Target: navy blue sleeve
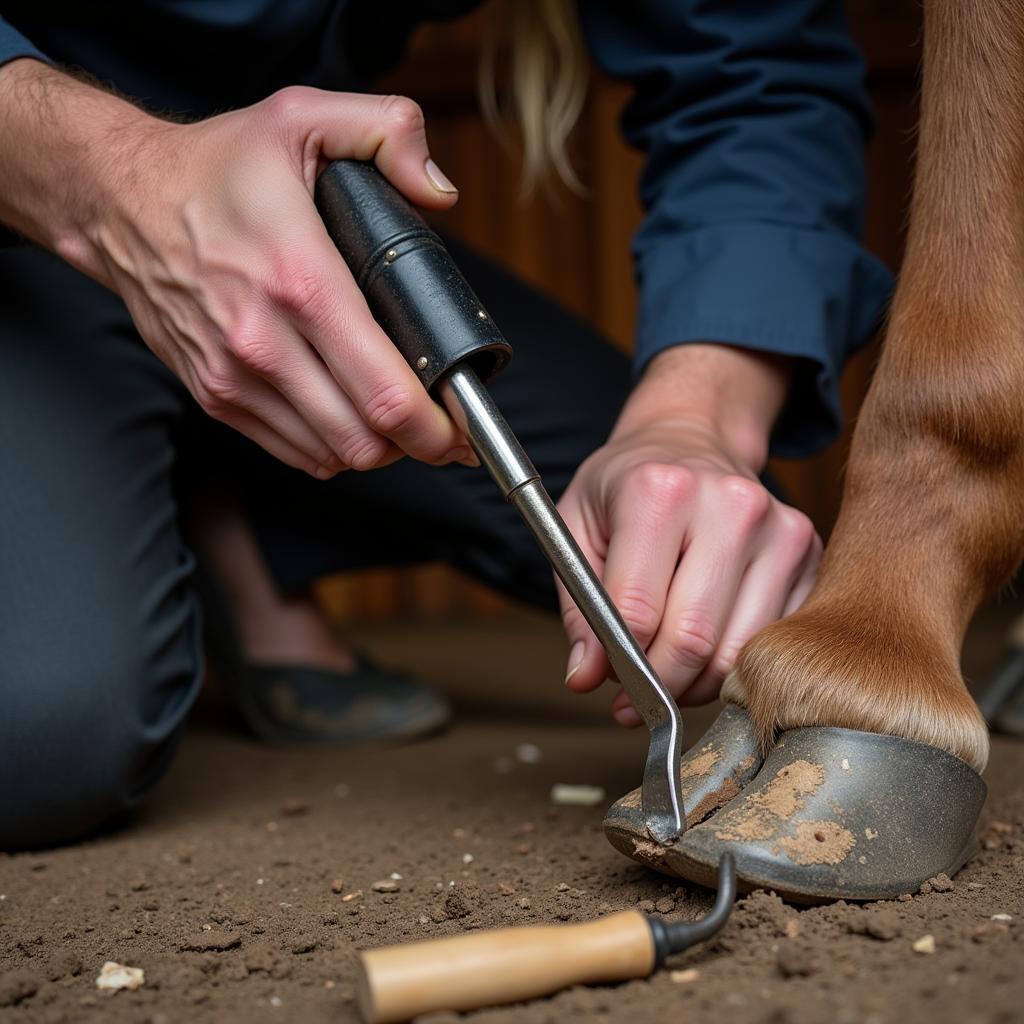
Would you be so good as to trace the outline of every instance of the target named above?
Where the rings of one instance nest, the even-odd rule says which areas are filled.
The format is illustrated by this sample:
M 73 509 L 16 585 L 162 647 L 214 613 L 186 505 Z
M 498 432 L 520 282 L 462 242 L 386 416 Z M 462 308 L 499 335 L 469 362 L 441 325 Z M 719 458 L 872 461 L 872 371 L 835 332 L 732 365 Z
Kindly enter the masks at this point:
M 875 330 L 891 289 L 891 274 L 860 245 L 865 191 L 863 148 L 871 124 L 860 57 L 848 33 L 840 0 L 794 0 L 770 5 L 754 0 L 641 0 L 626 5 L 612 0 L 579 0 L 584 31 L 596 60 L 610 74 L 634 84 L 635 94 L 622 115 L 624 136 L 647 154 L 639 191 L 647 214 L 633 242 L 640 297 L 635 364 L 638 374 L 658 351 L 686 342 L 711 341 L 796 357 L 793 386 L 772 438 L 772 454 L 794 457 L 808 455 L 833 440 L 842 422 L 837 384 L 846 360 Z
M 25 37 L 0 17 L 0 66 L 16 58 L 29 57 L 46 60 L 45 56 Z

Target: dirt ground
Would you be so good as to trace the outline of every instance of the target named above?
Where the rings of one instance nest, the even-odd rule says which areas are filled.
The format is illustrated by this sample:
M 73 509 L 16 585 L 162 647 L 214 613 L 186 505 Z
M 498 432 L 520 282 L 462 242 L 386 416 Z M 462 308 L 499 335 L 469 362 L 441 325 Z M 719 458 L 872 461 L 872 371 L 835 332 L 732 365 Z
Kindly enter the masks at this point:
M 548 793 L 557 781 L 602 785 L 610 801 L 638 784 L 644 737 L 624 733 L 605 719 L 608 695 L 574 698 L 559 686 L 565 652 L 555 623 L 519 617 L 488 626 L 437 625 L 377 630 L 364 641 L 377 655 L 416 669 L 454 696 L 461 713 L 455 728 L 411 747 L 349 751 L 267 749 L 239 734 L 213 695 L 204 699 L 167 783 L 150 806 L 117 832 L 65 849 L 0 857 L 0 1021 L 231 1022 L 357 1020 L 351 982 L 357 950 L 375 945 L 518 923 L 583 920 L 639 904 L 670 917 L 693 918 L 710 906 L 707 891 L 662 878 L 616 854 L 601 835 L 602 809 L 553 806 Z M 795 909 L 762 892 L 743 899 L 719 938 L 687 952 L 650 980 L 570 991 L 532 1003 L 466 1015 L 475 1022 L 522 1024 L 577 1020 L 787 1022 L 990 1024 L 1024 1020 L 1024 742 L 995 739 L 981 852 L 948 887 L 885 904 Z M 998 629 L 1005 607 L 974 632 L 967 672 L 980 679 L 998 657 Z M 145 969 L 144 987 L 110 994 L 96 990 L 95 979 L 108 959 Z M 711 719 L 707 713 L 686 713 L 689 743 Z M 914 943 L 930 934 L 935 952 L 915 952 Z M 457 1019 L 445 1013 L 428 1018 L 433 1024 Z

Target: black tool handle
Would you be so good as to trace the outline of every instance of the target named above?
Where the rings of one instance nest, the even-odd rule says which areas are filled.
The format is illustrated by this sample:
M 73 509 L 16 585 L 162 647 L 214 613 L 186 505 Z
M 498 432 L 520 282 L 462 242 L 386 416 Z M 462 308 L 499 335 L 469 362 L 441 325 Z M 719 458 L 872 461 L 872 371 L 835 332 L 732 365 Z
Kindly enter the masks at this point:
M 314 201 L 328 232 L 361 289 L 374 316 L 428 390 L 452 367 L 467 360 L 484 382 L 492 378 L 510 361 L 512 349 L 470 288 L 441 241 L 402 195 L 371 164 L 350 159 L 332 162 L 317 178 Z

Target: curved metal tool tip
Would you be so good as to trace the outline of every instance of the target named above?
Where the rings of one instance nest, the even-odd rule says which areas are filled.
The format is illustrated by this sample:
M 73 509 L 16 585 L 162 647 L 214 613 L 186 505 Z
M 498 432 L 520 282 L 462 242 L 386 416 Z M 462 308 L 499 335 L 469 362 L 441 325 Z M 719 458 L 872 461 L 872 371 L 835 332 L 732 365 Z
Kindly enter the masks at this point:
M 641 789 L 644 821 L 648 834 L 660 845 L 669 845 L 678 840 L 686 828 L 685 811 L 679 765 L 682 754 L 682 719 L 675 705 L 666 720 L 651 729 L 648 749 Z
M 724 926 L 729 917 L 736 897 L 737 885 L 735 858 L 731 852 L 724 852 L 720 859 L 718 869 L 718 890 L 714 905 L 707 915 L 695 922 L 676 922 L 666 923 L 666 942 L 668 955 L 680 952 L 697 942 L 710 938 Z

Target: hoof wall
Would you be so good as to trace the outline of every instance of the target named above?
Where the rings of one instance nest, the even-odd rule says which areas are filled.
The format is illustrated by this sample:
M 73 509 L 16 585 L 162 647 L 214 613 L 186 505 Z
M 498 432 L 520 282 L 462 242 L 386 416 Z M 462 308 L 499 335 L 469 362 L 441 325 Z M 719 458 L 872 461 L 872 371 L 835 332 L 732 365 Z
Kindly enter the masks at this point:
M 755 777 L 746 779 L 736 794 L 670 846 L 659 846 L 645 834 L 638 800 L 630 793 L 611 808 L 604 824 L 609 839 L 620 851 L 653 869 L 713 887 L 719 858 L 726 849 L 734 852 L 741 889 L 765 888 L 797 902 L 888 899 L 916 891 L 925 880 L 941 872 L 953 875 L 973 852 L 973 832 L 987 793 L 982 778 L 960 759 L 928 745 L 895 737 L 836 728 L 801 728 L 782 734 Z M 682 762 L 699 758 L 708 736 Z M 735 763 L 722 752 L 721 762 Z

